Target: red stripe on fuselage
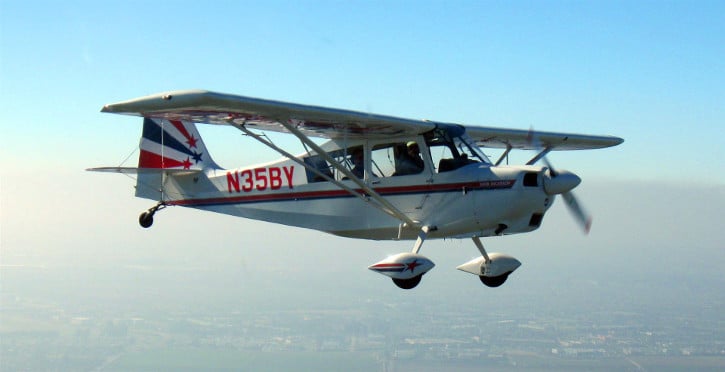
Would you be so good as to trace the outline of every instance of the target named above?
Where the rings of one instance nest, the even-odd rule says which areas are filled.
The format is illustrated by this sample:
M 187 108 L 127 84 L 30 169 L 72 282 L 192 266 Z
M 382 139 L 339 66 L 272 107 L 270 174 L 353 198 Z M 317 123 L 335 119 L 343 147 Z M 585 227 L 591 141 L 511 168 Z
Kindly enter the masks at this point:
M 195 206 L 248 203 L 278 201 L 311 199 L 345 197 L 354 197 L 347 191 L 341 189 L 339 190 L 311 191 L 307 192 L 279 192 L 255 195 L 198 199 L 189 199 L 170 201 L 166 204 L 172 205 L 189 206 Z M 483 190 L 506 189 L 513 187 L 515 180 L 501 180 L 499 181 L 490 181 L 459 183 L 435 185 L 423 185 L 375 188 L 374 190 L 381 195 L 389 195 L 412 194 L 434 192 L 460 192 L 460 190 Z M 356 189 L 357 192 L 362 193 L 362 189 Z

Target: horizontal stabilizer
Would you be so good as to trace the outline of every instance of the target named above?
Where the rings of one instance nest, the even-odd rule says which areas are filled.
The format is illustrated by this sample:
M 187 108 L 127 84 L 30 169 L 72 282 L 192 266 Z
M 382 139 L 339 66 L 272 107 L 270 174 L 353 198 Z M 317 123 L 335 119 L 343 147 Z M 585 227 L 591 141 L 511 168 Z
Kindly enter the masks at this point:
M 174 169 L 152 168 L 123 167 L 122 167 L 98 167 L 94 168 L 89 168 L 85 171 L 102 172 L 112 173 L 131 174 L 162 174 L 162 173 L 178 175 L 185 175 L 199 173 L 203 171 L 199 169 Z

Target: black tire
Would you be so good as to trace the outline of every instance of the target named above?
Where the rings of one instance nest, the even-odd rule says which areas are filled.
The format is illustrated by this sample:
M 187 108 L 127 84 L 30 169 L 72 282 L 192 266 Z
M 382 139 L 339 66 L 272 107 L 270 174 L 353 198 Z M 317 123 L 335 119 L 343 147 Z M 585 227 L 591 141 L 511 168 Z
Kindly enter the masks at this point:
M 502 275 L 494 277 L 479 276 L 480 279 L 483 284 L 489 287 L 495 288 L 500 286 L 505 283 L 508 277 L 511 272 L 509 272 Z
M 139 217 L 139 222 L 140 226 L 144 228 L 148 228 L 152 226 L 153 222 L 153 214 L 148 212 L 143 212 Z
M 397 286 L 402 289 L 410 289 L 414 288 L 420 283 L 422 276 L 422 274 L 409 279 L 396 279 L 394 278 L 392 279 L 396 286 Z

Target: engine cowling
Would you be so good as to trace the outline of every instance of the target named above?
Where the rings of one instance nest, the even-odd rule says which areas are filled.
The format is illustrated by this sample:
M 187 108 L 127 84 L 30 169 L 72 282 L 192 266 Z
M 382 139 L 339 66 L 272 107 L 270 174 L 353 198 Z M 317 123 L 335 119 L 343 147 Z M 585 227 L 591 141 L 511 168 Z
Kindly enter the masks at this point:
M 436 265 L 425 256 L 408 252 L 392 255 L 368 267 L 368 269 L 395 279 L 410 279 L 424 274 L 432 269 Z

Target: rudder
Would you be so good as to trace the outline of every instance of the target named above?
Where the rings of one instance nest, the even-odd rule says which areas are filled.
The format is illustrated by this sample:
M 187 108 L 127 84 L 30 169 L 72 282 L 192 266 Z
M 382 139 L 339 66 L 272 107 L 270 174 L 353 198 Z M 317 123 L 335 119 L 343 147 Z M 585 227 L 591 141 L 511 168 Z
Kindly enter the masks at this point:
M 164 183 L 169 181 L 165 178 L 185 171 L 198 172 L 208 169 L 219 169 L 218 165 L 213 161 L 194 123 L 185 121 L 150 118 L 144 118 L 141 140 L 139 146 L 140 151 L 138 165 L 138 172 L 135 196 L 156 200 L 165 200 Z
M 202 170 L 209 168 L 219 168 L 209 154 L 194 123 L 176 120 L 144 118 L 142 135 L 139 147 L 140 151 L 138 168 Z

